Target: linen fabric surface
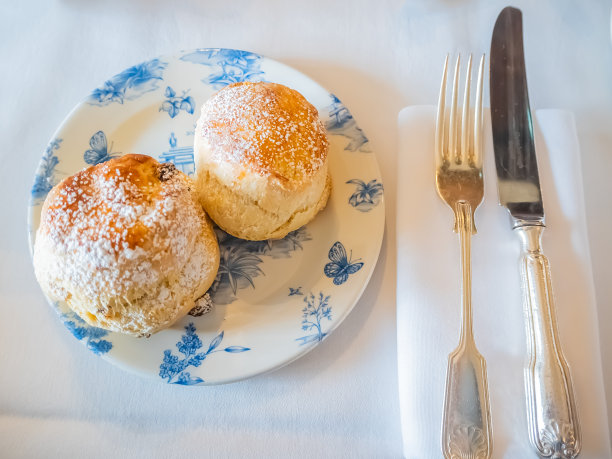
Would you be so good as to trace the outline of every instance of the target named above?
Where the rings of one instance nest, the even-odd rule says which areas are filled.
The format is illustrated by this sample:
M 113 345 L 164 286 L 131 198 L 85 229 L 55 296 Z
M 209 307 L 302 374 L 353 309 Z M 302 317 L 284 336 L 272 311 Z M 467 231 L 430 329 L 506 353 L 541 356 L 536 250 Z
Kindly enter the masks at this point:
M 452 231 L 453 215 L 451 208 L 438 197 L 435 186 L 434 143 L 436 108 L 424 106 L 403 109 L 398 116 L 399 137 L 397 231 L 397 315 L 399 389 L 405 457 L 415 458 L 441 455 L 441 427 L 448 355 L 458 345 L 460 325 L 460 249 L 458 235 Z M 543 252 L 550 260 L 561 344 L 572 374 L 583 438 L 581 458 L 609 458 L 610 451 L 597 329 L 597 318 L 585 217 L 580 164 L 580 154 L 573 114 L 559 110 L 538 110 L 535 114 L 535 143 L 547 226 L 543 234 Z M 511 231 L 509 212 L 498 204 L 490 122 L 487 110 L 484 129 L 484 200 L 475 213 L 476 234 L 472 238 L 472 284 L 474 331 L 477 348 L 486 359 L 492 419 L 494 457 L 521 458 L 537 457 L 529 444 L 524 400 L 523 373 L 526 351 L 519 265 L 519 238 Z

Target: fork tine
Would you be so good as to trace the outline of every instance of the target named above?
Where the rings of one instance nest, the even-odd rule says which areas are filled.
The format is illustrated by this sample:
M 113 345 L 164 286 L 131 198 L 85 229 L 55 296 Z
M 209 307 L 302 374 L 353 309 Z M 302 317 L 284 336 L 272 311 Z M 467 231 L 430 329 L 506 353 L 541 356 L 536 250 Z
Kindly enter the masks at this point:
M 457 164 L 461 164 L 460 152 L 457 146 L 458 128 L 457 104 L 459 72 L 460 64 L 460 53 L 457 57 L 453 82 L 453 88 L 451 98 L 451 104 L 449 126 L 449 155 L 454 159 Z
M 436 166 L 438 166 L 447 160 L 446 156 L 447 152 L 444 147 L 445 121 L 445 113 L 446 109 L 445 104 L 447 73 L 449 55 L 447 54 L 444 65 L 443 75 L 441 85 L 438 104 L 435 144 Z
M 483 121 L 483 110 L 482 106 L 483 102 L 482 98 L 485 54 L 483 54 L 480 60 L 476 93 L 476 97 L 474 113 L 474 139 L 473 156 L 474 154 L 473 162 L 477 168 L 481 168 L 483 161 L 482 147 Z
M 470 149 L 471 144 L 470 127 L 470 92 L 471 78 L 472 54 L 470 53 L 468 60 L 465 82 L 465 88 L 463 102 L 463 106 L 461 122 L 461 152 L 460 150 L 461 161 L 465 161 L 469 164 L 473 164 L 473 158 L 471 158 Z

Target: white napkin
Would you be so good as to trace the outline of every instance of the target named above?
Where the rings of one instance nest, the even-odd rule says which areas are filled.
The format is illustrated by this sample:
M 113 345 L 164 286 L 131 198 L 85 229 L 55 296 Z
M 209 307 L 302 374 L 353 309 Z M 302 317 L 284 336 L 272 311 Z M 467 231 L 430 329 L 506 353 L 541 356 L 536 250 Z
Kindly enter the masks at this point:
M 399 135 L 397 233 L 397 293 L 398 369 L 404 453 L 409 458 L 441 457 L 441 423 L 448 354 L 457 346 L 460 326 L 460 268 L 458 235 L 452 231 L 453 217 L 451 209 L 437 197 L 434 182 L 434 147 L 435 107 L 408 107 L 399 113 Z M 547 228 L 543 237 L 544 252 L 550 259 L 561 341 L 572 373 L 583 437 L 582 459 L 611 457 L 605 398 L 603 386 L 596 310 L 584 208 L 580 155 L 573 115 L 565 111 L 541 110 L 536 112 L 536 146 Z M 520 241 L 512 231 L 506 209 L 498 205 L 489 116 L 485 121 L 485 197 L 475 216 L 478 233 L 472 238 L 472 260 L 474 327 L 477 346 L 487 361 L 492 419 L 494 457 L 515 458 L 537 457 L 529 445 L 524 402 L 523 367 L 525 356 L 525 336 L 518 261 Z

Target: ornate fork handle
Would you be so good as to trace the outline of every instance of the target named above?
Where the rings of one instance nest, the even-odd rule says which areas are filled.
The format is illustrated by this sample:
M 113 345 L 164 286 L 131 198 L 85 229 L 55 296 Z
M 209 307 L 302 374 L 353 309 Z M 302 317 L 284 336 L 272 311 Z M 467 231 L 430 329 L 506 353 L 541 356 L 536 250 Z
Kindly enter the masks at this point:
M 482 459 L 491 457 L 492 442 L 487 377 L 485 360 L 477 350 L 473 335 L 471 301 L 471 236 L 475 229 L 473 222 L 473 209 L 468 201 L 457 201 L 455 208 L 455 228 L 459 232 L 461 245 L 462 281 L 462 322 L 459 346 L 449 356 L 444 411 L 442 439 L 444 456 L 448 459 Z
M 541 250 L 541 236 L 544 226 L 540 225 L 515 227 L 522 241 L 521 270 L 523 281 L 528 360 L 525 370 L 525 384 L 530 440 L 541 456 L 562 459 L 576 457 L 579 453 L 581 445 L 580 431 L 569 368 L 563 355 L 559 342 L 551 283 L 550 269 L 548 260 Z

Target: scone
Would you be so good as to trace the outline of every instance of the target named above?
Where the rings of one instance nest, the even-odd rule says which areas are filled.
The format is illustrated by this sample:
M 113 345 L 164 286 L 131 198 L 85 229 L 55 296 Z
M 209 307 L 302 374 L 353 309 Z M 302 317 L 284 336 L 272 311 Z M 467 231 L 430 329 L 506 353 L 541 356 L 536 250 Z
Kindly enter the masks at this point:
M 243 82 L 232 84 L 222 89 L 204 104 L 195 130 L 194 149 L 196 184 L 201 204 L 212 219 L 226 232 L 243 239 L 260 240 L 281 238 L 310 221 L 326 204 L 330 193 L 331 181 L 328 175 L 328 141 L 325 129 L 315 108 L 298 92 L 280 84 Z
M 113 331 L 139 336 L 147 336 L 170 325 L 189 311 L 215 280 L 219 264 L 219 249 L 212 225 L 197 201 L 191 180 L 171 164 L 161 164 L 149 156 L 130 154 L 87 168 L 64 180 L 51 190 L 44 203 L 35 242 L 33 257 L 36 277 L 46 295 L 54 301 L 63 301 L 89 324 Z

